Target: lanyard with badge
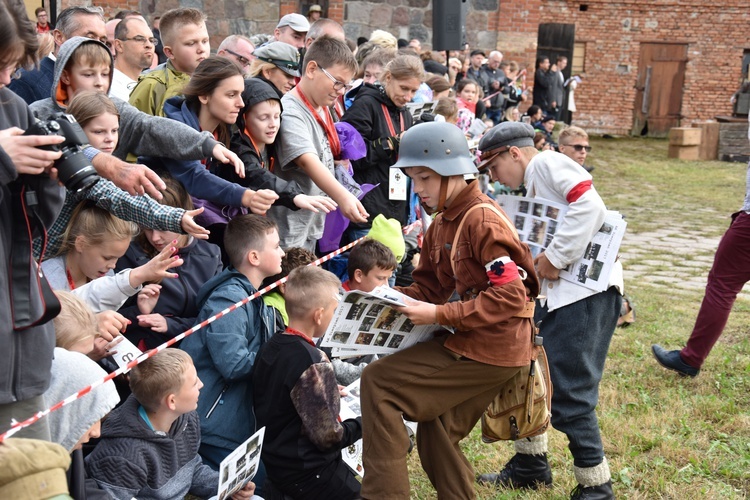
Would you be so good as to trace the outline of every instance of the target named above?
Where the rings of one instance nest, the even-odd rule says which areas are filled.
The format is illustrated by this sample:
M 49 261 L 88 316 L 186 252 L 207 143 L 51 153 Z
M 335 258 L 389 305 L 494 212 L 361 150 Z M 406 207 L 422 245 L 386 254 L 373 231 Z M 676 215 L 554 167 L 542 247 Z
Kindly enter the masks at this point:
M 399 169 L 389 168 L 389 185 L 388 189 L 389 195 L 389 200 L 400 201 L 405 201 L 407 198 L 407 176 Z M 392 137 L 398 137 L 399 134 L 404 131 L 404 123 L 403 114 L 399 110 L 400 124 L 400 130 L 397 134 L 385 103 L 380 103 L 387 126 Z

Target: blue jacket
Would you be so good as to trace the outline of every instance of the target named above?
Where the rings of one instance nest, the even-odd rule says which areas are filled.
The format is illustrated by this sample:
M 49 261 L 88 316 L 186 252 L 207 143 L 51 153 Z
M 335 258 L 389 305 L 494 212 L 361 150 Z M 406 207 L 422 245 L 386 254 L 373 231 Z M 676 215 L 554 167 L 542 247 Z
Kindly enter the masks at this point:
M 150 158 L 143 161 L 154 169 L 162 168 L 167 170 L 173 178 L 183 184 L 190 195 L 201 199 L 210 201 L 219 205 L 227 205 L 235 207 L 242 207 L 242 197 L 246 189 L 239 185 L 228 181 L 212 173 L 199 160 L 187 161 L 181 161 L 163 157 L 158 159 Z M 166 117 L 185 124 L 197 131 L 201 131 L 197 113 L 191 110 L 183 97 L 179 96 L 168 99 L 164 104 L 164 111 Z
M 201 286 L 222 270 L 221 255 L 220 249 L 215 245 L 205 241 L 193 239 L 190 244 L 179 250 L 179 255 L 184 261 L 183 265 L 176 269 L 178 278 L 162 280 L 159 299 L 153 311 L 165 317 L 167 322 L 167 333 L 154 332 L 150 328 L 138 326 L 137 316 L 141 314 L 137 304 L 137 295 L 132 296 L 118 311 L 133 323 L 125 331 L 125 336 L 137 346 L 143 341 L 145 349 L 152 349 L 190 328 L 194 325 L 198 310 L 195 298 Z M 116 273 L 124 269 L 140 267 L 151 260 L 138 241 L 133 241 L 124 256 L 117 260 Z
M 191 355 L 199 377 L 205 385 L 201 390 L 197 410 L 200 418 L 202 442 L 231 451 L 250 437 L 257 430 L 253 407 L 252 376 L 258 351 L 275 331 L 275 313 L 260 299 L 255 299 L 238 309 L 218 319 L 185 339 L 180 347 Z M 238 302 L 257 291 L 245 276 L 230 266 L 207 282 L 198 292 L 197 301 L 200 311 L 196 322 L 202 321 Z
M 55 62 L 49 57 L 44 57 L 40 62 L 38 69 L 28 70 L 22 70 L 20 78 L 12 80 L 8 88 L 18 95 L 29 105 L 36 101 L 44 99 L 50 96 L 50 92 L 53 86 Z

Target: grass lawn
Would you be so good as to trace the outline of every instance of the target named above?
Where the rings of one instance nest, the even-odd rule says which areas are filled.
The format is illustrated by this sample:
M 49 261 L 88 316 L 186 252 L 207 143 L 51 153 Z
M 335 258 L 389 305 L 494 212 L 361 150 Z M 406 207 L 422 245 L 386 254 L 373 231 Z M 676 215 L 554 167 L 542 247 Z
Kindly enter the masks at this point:
M 674 285 L 658 281 L 628 280 L 628 264 L 637 264 L 632 258 L 625 265 L 626 288 L 637 307 L 637 322 L 615 333 L 601 386 L 598 413 L 616 495 L 621 498 L 728 499 L 750 497 L 750 303 L 741 297 L 736 304 L 726 329 L 697 378 L 686 380 L 656 365 L 649 347 L 655 342 L 674 349 L 682 346 L 689 335 L 702 297 L 701 289 L 673 291 Z M 691 243 L 699 243 L 702 237 L 717 239 L 726 229 L 730 214 L 740 208 L 745 194 L 745 164 L 714 162 L 686 162 L 667 159 L 667 141 L 660 140 L 625 138 L 592 140 L 595 185 L 610 209 L 621 211 L 630 223 L 623 246 L 626 250 L 635 235 L 657 232 L 685 239 L 660 265 L 660 271 L 674 269 L 673 276 L 680 277 L 684 271 L 681 254 L 692 254 Z M 478 486 L 478 497 L 483 499 L 520 498 L 543 499 L 565 498 L 575 486 L 566 437 L 554 430 L 549 433 L 551 462 L 555 483 L 552 488 L 539 492 L 498 491 Z M 511 444 L 483 445 L 477 428 L 461 445 L 478 473 L 497 471 L 512 456 Z M 437 495 L 422 471 L 415 450 L 409 462 L 413 498 L 435 499 Z M 705 278 L 711 261 L 693 272 Z M 685 228 L 690 228 L 691 235 L 685 237 Z

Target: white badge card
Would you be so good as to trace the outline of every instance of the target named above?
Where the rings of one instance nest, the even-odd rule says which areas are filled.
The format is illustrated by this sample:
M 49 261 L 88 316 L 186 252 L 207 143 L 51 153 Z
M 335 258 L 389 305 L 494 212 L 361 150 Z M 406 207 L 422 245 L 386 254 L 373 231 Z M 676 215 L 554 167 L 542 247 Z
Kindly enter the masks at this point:
M 403 201 L 407 200 L 407 176 L 399 169 L 391 168 L 389 171 L 389 200 L 394 200 Z

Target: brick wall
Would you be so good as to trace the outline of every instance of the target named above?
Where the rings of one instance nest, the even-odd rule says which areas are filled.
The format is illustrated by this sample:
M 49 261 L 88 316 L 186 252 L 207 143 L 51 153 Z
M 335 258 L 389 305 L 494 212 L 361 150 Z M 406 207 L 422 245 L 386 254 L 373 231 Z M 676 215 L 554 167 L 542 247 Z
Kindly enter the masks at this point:
M 576 42 L 586 42 L 585 70 L 586 78 L 576 91 L 576 103 L 578 110 L 574 117 L 576 123 L 587 129 L 600 132 L 629 133 L 633 119 L 635 92 L 641 42 L 688 43 L 688 61 L 686 66 L 681 113 L 683 126 L 731 113 L 730 97 L 740 84 L 743 49 L 750 48 L 746 32 L 750 16 L 750 5 L 746 1 L 732 0 L 713 2 L 694 0 L 653 0 L 647 3 L 636 0 L 615 1 L 593 0 L 542 0 L 539 22 L 576 23 Z M 580 10 L 581 3 L 589 7 L 585 12 Z
M 530 71 L 528 81 L 533 81 L 533 67 L 536 54 L 538 24 L 543 23 L 575 23 L 576 41 L 586 43 L 585 79 L 576 92 L 577 113 L 574 118 L 576 123 L 594 132 L 629 133 L 632 126 L 636 83 L 641 42 L 672 42 L 689 44 L 682 103 L 683 126 L 731 112 L 729 98 L 739 85 L 743 50 L 750 47 L 750 42 L 745 43 L 747 26 L 750 19 L 750 4 L 745 0 L 725 0 L 712 2 L 705 0 L 587 0 L 470 0 L 466 24 L 467 40 L 472 47 L 502 50 L 506 60 L 514 60 Z M 213 49 L 230 33 L 252 34 L 271 33 L 281 15 L 299 11 L 299 0 L 110 0 L 104 10 L 109 16 L 124 8 L 139 10 L 148 16 L 182 5 L 199 8 L 208 15 L 208 26 Z M 328 0 L 328 16 L 343 23 L 348 37 L 368 36 L 375 29 L 384 29 L 401 38 L 419 38 L 428 49 L 432 40 L 432 0 Z M 92 0 L 62 0 L 62 6 L 92 4 Z

